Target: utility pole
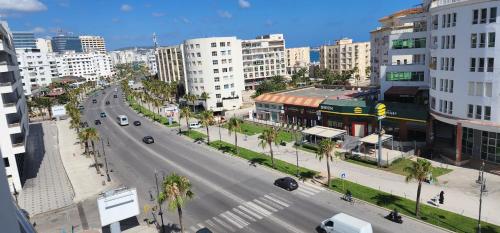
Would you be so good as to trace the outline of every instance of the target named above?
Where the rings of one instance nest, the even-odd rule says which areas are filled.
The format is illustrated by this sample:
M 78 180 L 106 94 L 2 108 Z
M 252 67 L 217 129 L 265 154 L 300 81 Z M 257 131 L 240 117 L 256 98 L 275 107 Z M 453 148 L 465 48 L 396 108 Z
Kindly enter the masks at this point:
M 480 176 L 480 191 L 479 206 L 479 210 L 478 223 L 477 232 L 480 233 L 481 233 L 481 218 L 482 204 L 482 200 L 483 192 L 486 192 L 486 181 L 484 177 L 484 167 L 485 165 L 484 160 L 481 167 Z
M 376 114 L 378 118 L 378 150 L 377 163 L 379 167 L 381 166 L 382 156 L 382 137 L 384 133 L 382 129 L 382 119 L 384 119 L 386 115 L 386 105 L 382 103 L 380 103 L 375 106 L 376 112 L 377 110 Z
M 295 129 L 294 131 L 295 140 L 295 144 L 294 147 L 295 145 L 296 159 L 296 176 L 299 177 L 299 163 L 298 148 L 297 148 L 299 144 L 298 142 L 297 133 L 298 133 Z
M 160 215 L 161 223 L 161 233 L 164 233 L 164 225 L 163 214 L 161 204 L 158 198 L 159 198 L 159 188 L 158 183 L 157 172 L 155 168 L 155 181 L 157 193 L 157 197 L 156 198 L 159 209 L 159 211 L 158 215 Z
M 107 160 L 105 152 L 104 142 L 102 138 L 101 137 L 101 142 L 103 153 L 105 165 L 105 170 L 107 178 L 107 181 L 110 182 L 111 180 L 109 173 Z

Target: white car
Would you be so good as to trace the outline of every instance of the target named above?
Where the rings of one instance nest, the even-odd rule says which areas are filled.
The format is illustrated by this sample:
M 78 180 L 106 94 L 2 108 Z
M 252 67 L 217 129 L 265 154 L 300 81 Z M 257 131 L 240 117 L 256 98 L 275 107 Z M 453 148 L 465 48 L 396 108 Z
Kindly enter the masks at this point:
M 201 124 L 198 122 L 192 122 L 190 123 L 189 124 L 189 128 L 192 129 L 201 128 Z
M 320 226 L 324 233 L 373 233 L 372 227 L 370 223 L 343 213 L 339 213 L 330 218 L 323 221 Z

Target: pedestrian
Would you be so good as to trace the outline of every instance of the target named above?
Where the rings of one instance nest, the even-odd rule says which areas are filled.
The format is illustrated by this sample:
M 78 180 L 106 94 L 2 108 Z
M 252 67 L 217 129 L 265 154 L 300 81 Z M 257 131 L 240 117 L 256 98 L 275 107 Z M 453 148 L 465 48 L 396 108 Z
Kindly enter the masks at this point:
M 444 191 L 441 191 L 439 195 L 439 203 L 442 204 L 444 203 Z

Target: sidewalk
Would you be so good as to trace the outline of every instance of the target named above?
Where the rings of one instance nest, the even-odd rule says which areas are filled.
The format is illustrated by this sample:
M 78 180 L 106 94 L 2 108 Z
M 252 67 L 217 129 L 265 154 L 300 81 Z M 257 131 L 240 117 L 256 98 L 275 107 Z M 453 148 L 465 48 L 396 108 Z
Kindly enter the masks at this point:
M 77 132 L 69 128 L 69 119 L 63 120 L 57 121 L 57 127 L 59 134 L 60 152 L 62 161 L 73 187 L 75 194 L 73 202 L 76 203 L 85 199 L 89 198 L 113 187 L 113 181 L 108 183 L 105 176 L 98 175 L 95 168 L 90 166 L 94 163 L 92 158 L 83 155 L 84 150 L 81 146 L 77 138 Z
M 426 184 L 422 185 L 421 200 L 423 204 L 443 190 L 445 194 L 445 203 L 439 207 L 443 209 L 467 216 L 476 219 L 478 215 L 479 193 L 479 186 L 474 182 L 477 178 L 478 172 L 471 169 L 446 165 L 442 165 L 454 170 L 446 175 L 437 178 L 439 183 L 434 185 Z M 335 159 L 331 166 L 332 177 L 339 177 L 340 173 L 345 172 L 348 180 L 359 184 L 414 200 L 416 199 L 417 184 L 414 182 L 406 183 L 404 176 L 358 165 L 343 161 L 339 159 Z M 485 174 L 488 192 L 483 196 L 482 215 L 482 220 L 493 224 L 500 225 L 500 181 L 500 176 Z M 320 172 L 325 175 L 327 173 L 325 160 L 320 161 L 316 158 L 315 154 L 299 150 L 299 165 Z M 273 146 L 274 154 L 275 158 L 294 164 L 296 163 L 296 151 L 292 143 L 287 143 L 287 146 Z M 244 134 L 238 134 L 238 146 L 258 152 L 269 153 L 269 148 L 262 149 L 259 145 L 258 135 L 248 136 L 246 140 Z M 234 134 L 229 135 L 227 129 L 222 128 L 220 129 L 222 140 L 232 144 L 234 143 Z M 219 128 L 212 125 L 209 129 L 211 141 L 219 140 Z M 206 128 L 201 128 L 196 130 L 206 135 Z M 441 166 L 440 164 L 433 162 L 433 166 Z

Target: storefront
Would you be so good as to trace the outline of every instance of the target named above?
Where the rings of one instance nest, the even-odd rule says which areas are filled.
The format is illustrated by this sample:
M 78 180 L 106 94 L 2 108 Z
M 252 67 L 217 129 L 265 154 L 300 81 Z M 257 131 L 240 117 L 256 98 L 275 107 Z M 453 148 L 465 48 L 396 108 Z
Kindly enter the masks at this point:
M 315 107 L 304 106 L 288 105 L 285 104 L 284 107 L 286 121 L 288 124 L 297 125 L 308 128 L 316 126 L 318 121 L 318 113 L 317 115 L 318 110 L 317 106 Z

